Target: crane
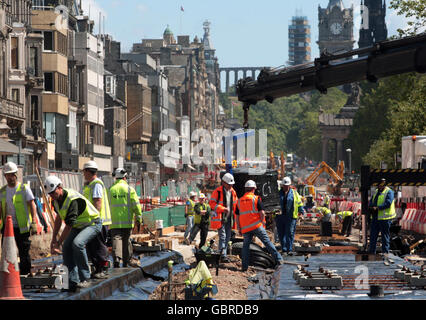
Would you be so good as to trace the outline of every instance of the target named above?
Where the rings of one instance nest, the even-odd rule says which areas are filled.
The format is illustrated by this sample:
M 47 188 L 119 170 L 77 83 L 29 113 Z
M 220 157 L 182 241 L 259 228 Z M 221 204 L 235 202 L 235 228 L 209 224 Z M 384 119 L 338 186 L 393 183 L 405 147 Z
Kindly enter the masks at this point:
M 314 186 L 316 182 L 320 175 L 324 172 L 328 173 L 333 180 L 334 180 L 334 184 L 328 185 L 327 189 L 328 189 L 329 193 L 336 195 L 340 195 L 340 188 L 343 183 L 343 178 L 344 162 L 339 160 L 338 170 L 339 174 L 334 171 L 326 162 L 322 161 L 312 173 L 305 179 L 305 183 L 308 188 L 308 193 L 315 197 L 315 190 Z

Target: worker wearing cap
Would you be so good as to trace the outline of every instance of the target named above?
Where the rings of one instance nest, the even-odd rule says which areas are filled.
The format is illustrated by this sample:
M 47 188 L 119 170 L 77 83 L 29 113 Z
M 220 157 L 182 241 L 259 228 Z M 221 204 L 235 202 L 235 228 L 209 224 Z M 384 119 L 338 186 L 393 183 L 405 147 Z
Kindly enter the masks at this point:
M 3 173 L 6 180 L 7 184 L 0 189 L 0 197 L 1 201 L 0 212 L 0 217 L 1 221 L 0 225 L 1 233 L 4 234 L 4 221 L 6 221 L 6 216 L 9 215 L 12 217 L 14 231 L 14 235 L 18 250 L 20 259 L 19 266 L 20 274 L 25 275 L 31 272 L 31 258 L 29 253 L 31 245 L 30 235 L 37 233 L 36 216 L 36 207 L 34 201 L 34 197 L 32 192 L 28 185 L 17 182 L 17 178 L 18 169 L 15 163 L 9 162 L 3 166 Z
M 295 189 L 291 188 L 291 179 L 288 177 L 284 177 L 281 185 L 281 189 L 279 193 L 280 199 L 281 210 L 281 214 L 277 214 L 275 218 L 279 239 L 281 244 L 282 252 L 287 254 L 292 255 L 292 251 L 297 219 L 299 214 L 303 214 L 304 212 L 302 201 L 300 196 Z
M 346 235 L 348 238 L 351 234 L 353 221 L 353 211 L 348 210 L 346 211 L 341 211 L 336 213 L 336 216 L 343 222 L 342 224 L 342 228 L 340 234 L 343 235 L 347 234 Z
M 86 249 L 86 245 L 100 233 L 102 228 L 102 221 L 98 211 L 86 197 L 72 189 L 64 188 L 60 179 L 55 176 L 50 176 L 45 179 L 44 187 L 46 191 L 53 200 L 54 209 L 57 214 L 54 224 L 51 245 L 51 254 L 59 253 L 62 245 L 62 252 L 64 265 L 68 268 L 69 276 L 69 291 L 75 291 L 78 287 L 85 288 L 90 285 L 89 281 L 91 277 L 89 264 Z M 62 222 L 65 222 L 65 227 L 58 238 L 58 234 L 62 226 Z
M 390 245 L 390 228 L 392 221 L 396 216 L 396 213 L 394 199 L 394 192 L 390 188 L 386 186 L 386 180 L 382 179 L 377 189 L 370 200 L 370 207 L 374 212 L 371 222 L 370 237 L 370 245 L 369 252 L 375 255 L 378 235 L 381 232 L 382 249 L 382 253 L 389 253 Z
M 130 237 L 134 224 L 135 216 L 138 224 L 142 222 L 142 213 L 139 198 L 135 190 L 127 183 L 127 173 L 125 169 L 121 168 L 117 168 L 113 174 L 116 180 L 114 184 L 110 187 L 109 192 L 110 203 L 112 223 L 110 227 L 112 242 L 112 252 L 114 268 L 119 268 L 121 260 L 123 268 L 129 266 L 136 267 L 138 266 L 138 261 L 131 259 L 133 251 L 132 245 L 130 241 Z
M 106 278 L 106 274 L 109 262 L 108 256 L 109 257 L 108 249 L 106 245 L 108 232 L 108 226 L 111 225 L 111 216 L 110 209 L 106 187 L 101 179 L 97 177 L 98 167 L 95 161 L 92 160 L 85 163 L 83 167 L 83 174 L 85 182 L 83 190 L 83 194 L 95 207 L 99 211 L 102 222 L 102 231 L 96 238 L 89 242 L 87 249 L 89 256 L 90 256 L 95 267 L 93 277 L 99 279 Z
M 194 224 L 194 210 L 196 202 L 195 199 L 197 194 L 193 191 L 191 191 L 189 197 L 189 198 L 186 203 L 185 209 L 186 227 L 184 235 L 184 243 L 189 244 L 192 242 L 187 239 L 187 238 L 190 234 Z
M 278 264 L 282 264 L 283 259 L 269 238 L 264 228 L 263 223 L 265 216 L 263 204 L 261 198 L 254 194 L 256 187 L 256 183 L 252 180 L 248 180 L 245 184 L 245 194 L 237 201 L 236 215 L 238 216 L 237 221 L 238 229 L 244 237 L 242 252 L 242 271 L 246 271 L 248 269 L 250 257 L 250 243 L 252 242 L 253 236 L 257 236 L 259 239 L 265 246 L 268 251 L 275 259 Z
M 222 185 L 213 191 L 209 204 L 213 211 L 211 222 L 211 229 L 218 229 L 219 241 L 219 249 L 222 255 L 222 261 L 230 261 L 227 257 L 227 249 L 228 243 L 231 237 L 231 233 L 232 227 L 236 228 L 236 219 L 235 212 L 238 199 L 236 192 L 232 187 L 235 183 L 233 175 L 229 173 L 225 173 L 222 178 Z
M 203 193 L 200 193 L 199 198 L 199 202 L 195 205 L 194 210 L 195 215 L 194 216 L 194 224 L 191 231 L 189 238 L 189 242 L 190 244 L 195 238 L 199 231 L 200 233 L 200 242 L 198 248 L 202 248 L 205 244 L 207 237 L 210 224 L 210 217 L 211 209 L 208 203 L 205 201 L 206 197 Z

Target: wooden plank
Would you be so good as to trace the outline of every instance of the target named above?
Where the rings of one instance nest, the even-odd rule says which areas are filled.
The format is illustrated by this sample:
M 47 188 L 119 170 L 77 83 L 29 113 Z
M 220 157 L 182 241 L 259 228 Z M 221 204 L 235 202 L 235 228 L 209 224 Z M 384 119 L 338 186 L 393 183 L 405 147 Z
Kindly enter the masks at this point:
M 162 234 L 163 236 L 171 233 L 175 232 L 175 227 L 173 226 L 169 226 L 171 227 L 163 228 L 162 230 Z

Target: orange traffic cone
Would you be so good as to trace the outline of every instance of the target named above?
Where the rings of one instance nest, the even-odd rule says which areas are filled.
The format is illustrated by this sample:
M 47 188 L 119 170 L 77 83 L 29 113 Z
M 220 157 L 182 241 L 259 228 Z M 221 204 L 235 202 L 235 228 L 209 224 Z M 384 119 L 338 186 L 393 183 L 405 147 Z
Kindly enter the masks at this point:
M 4 234 L 3 237 L 2 254 L 0 262 L 0 299 L 5 300 L 25 299 L 22 293 L 19 270 L 17 248 L 14 236 L 13 225 L 11 216 L 7 216 Z

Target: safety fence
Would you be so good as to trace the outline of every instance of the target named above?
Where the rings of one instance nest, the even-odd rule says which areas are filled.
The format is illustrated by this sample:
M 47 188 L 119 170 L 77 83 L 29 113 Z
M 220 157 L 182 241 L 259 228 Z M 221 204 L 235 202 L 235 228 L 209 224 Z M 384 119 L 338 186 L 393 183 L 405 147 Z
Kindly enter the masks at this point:
M 146 226 L 151 230 L 156 228 L 159 220 L 164 228 L 172 226 L 185 225 L 186 221 L 185 214 L 185 205 L 179 205 L 175 206 L 166 206 L 158 208 L 155 208 L 149 211 L 142 212 L 143 222 Z
M 413 209 L 409 208 L 411 209 L 406 209 L 404 213 L 402 218 L 399 223 L 401 227 L 401 229 L 409 231 L 413 231 L 422 234 L 426 234 L 426 210 L 417 209 Z

